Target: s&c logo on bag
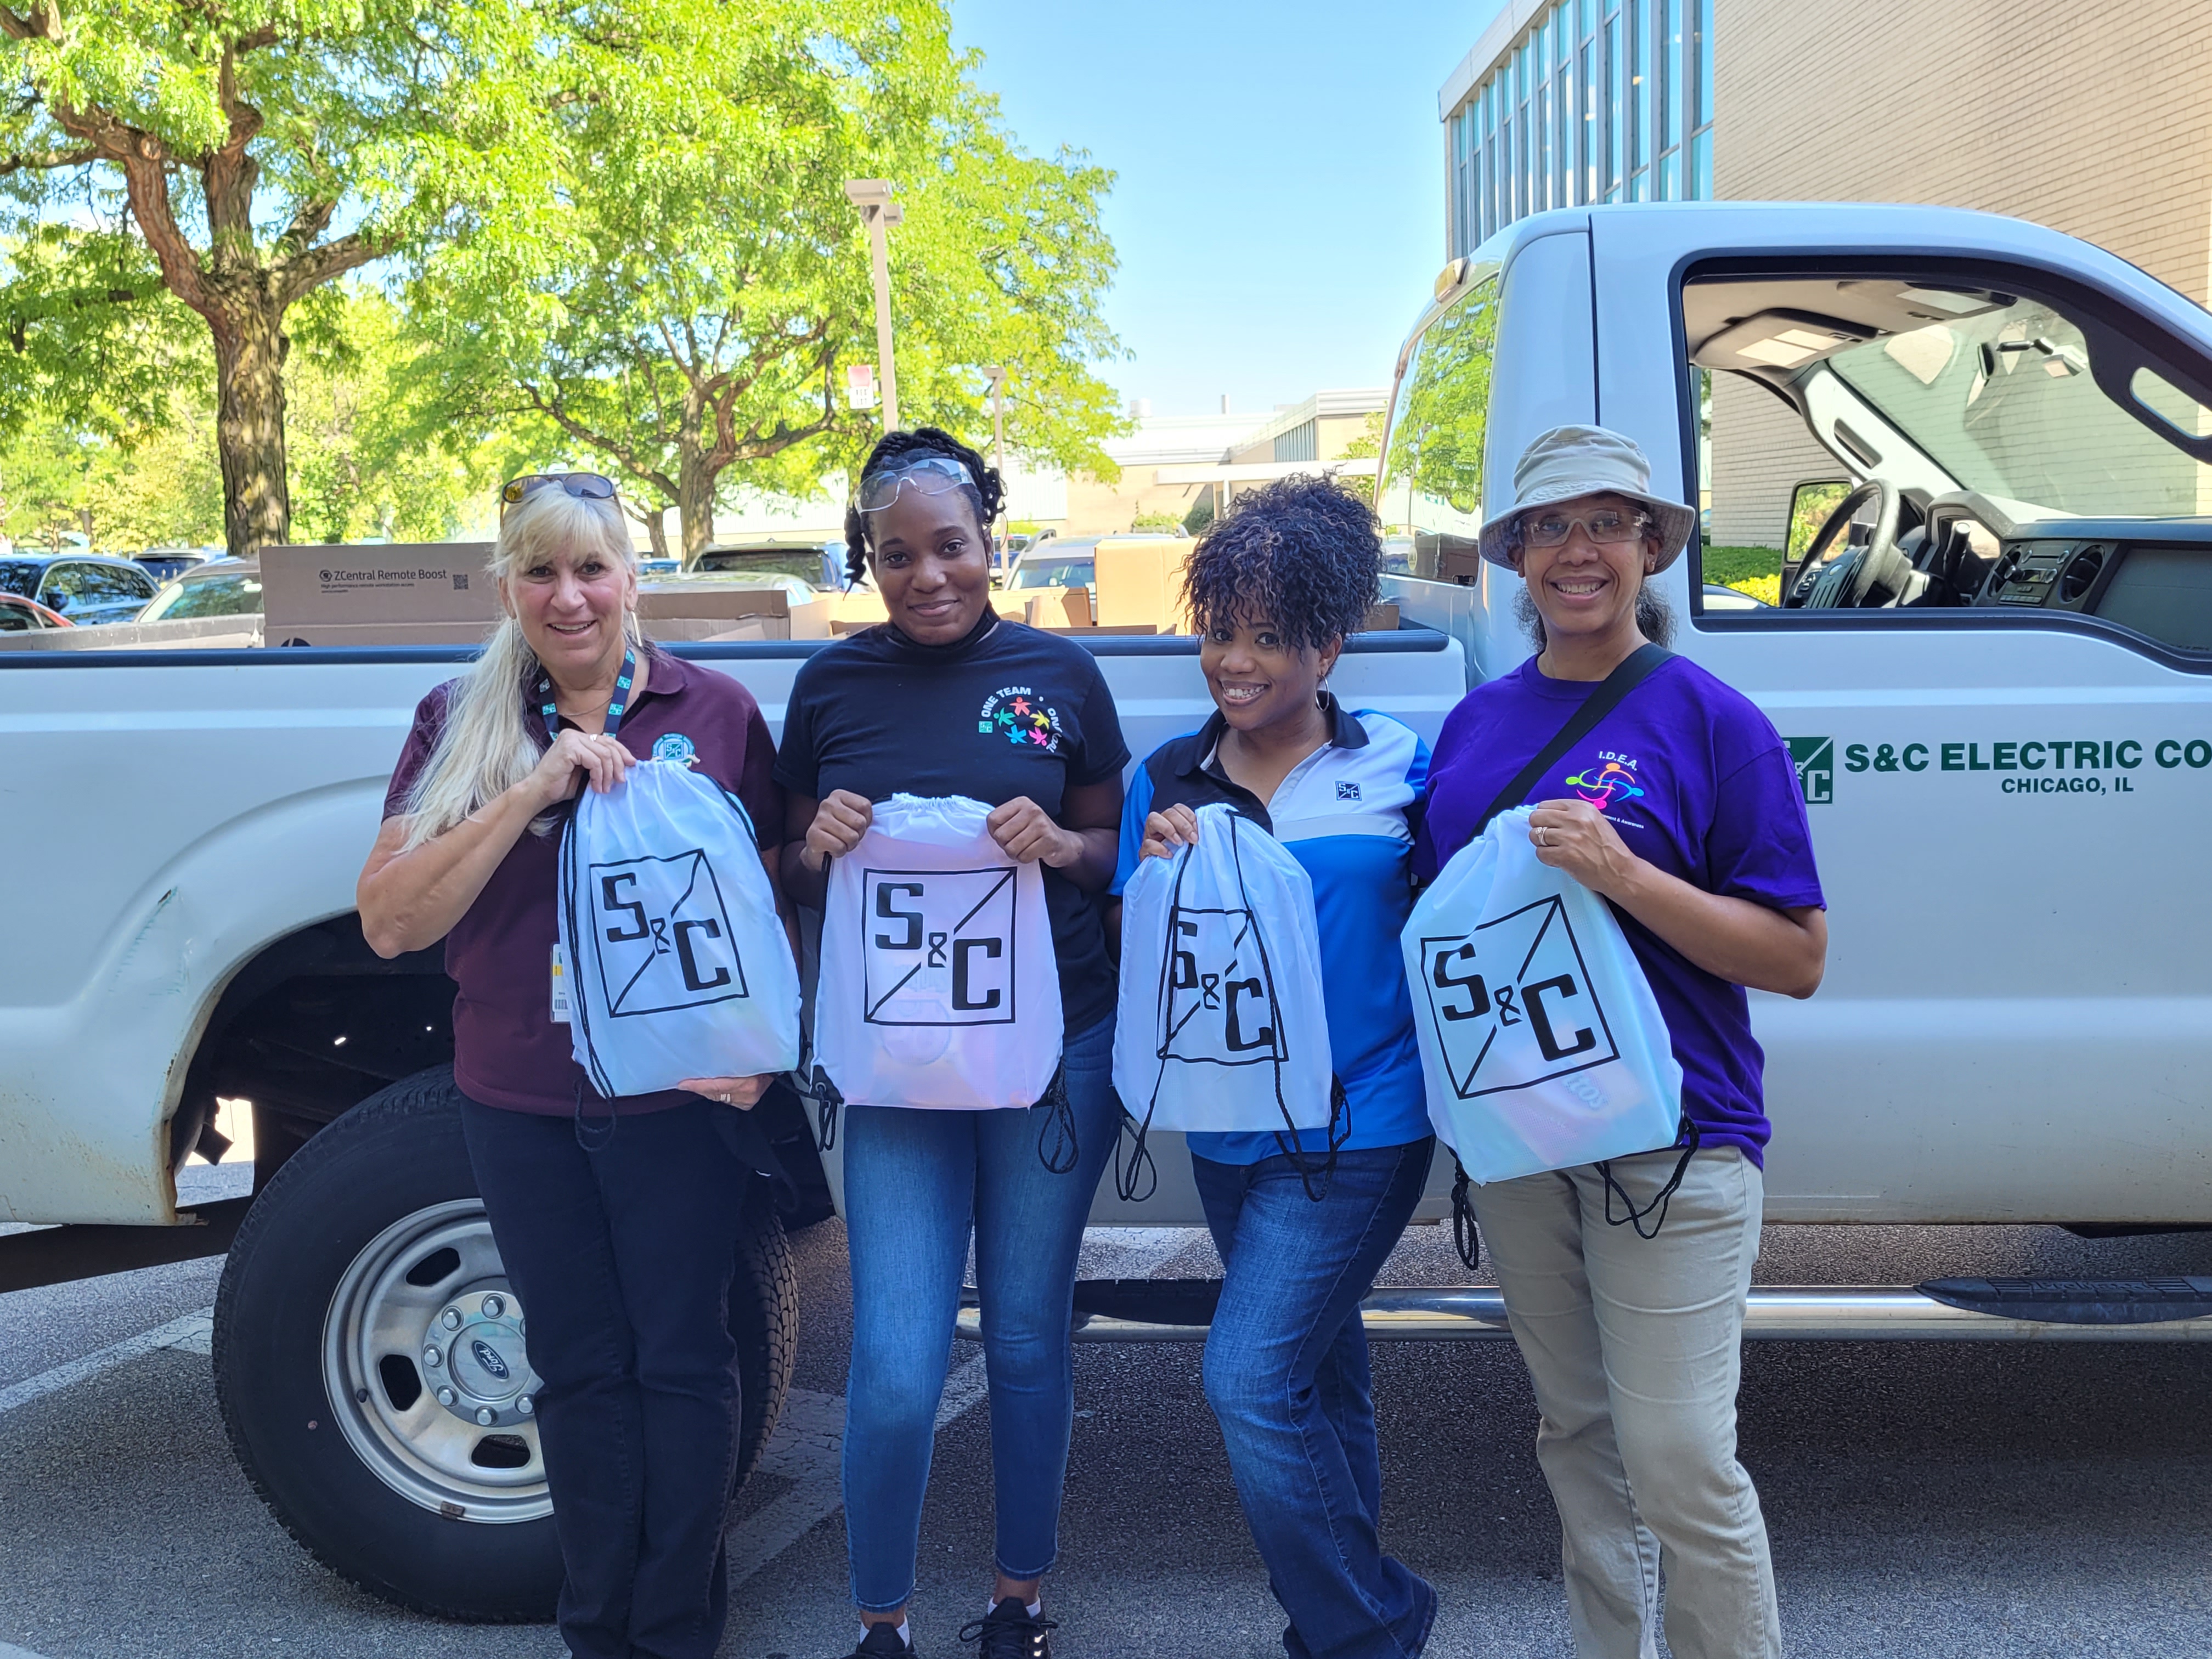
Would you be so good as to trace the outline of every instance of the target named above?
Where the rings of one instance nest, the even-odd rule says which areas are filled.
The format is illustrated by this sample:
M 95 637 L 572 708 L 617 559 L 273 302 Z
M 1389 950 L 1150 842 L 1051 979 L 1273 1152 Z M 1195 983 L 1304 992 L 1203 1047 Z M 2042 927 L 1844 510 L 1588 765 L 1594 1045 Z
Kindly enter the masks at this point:
M 1453 1091 L 1461 1100 L 1528 1086 L 1613 1060 L 1620 1055 L 1560 902 L 1552 896 L 1485 924 L 1471 933 L 1422 939 L 1423 990 Z
M 1171 912 L 1169 932 L 1170 954 L 1158 1057 L 1235 1066 L 1285 1060 L 1289 1054 L 1273 986 L 1251 913 L 1245 909 L 1204 909 L 1177 907 Z
M 1017 888 L 1014 870 L 1001 866 L 965 871 L 863 871 L 863 1017 L 871 1024 L 937 1026 L 1013 1023 Z
M 722 897 L 703 850 L 590 866 L 588 890 L 593 907 L 592 935 L 611 1017 L 657 1013 L 744 998 L 749 994 Z

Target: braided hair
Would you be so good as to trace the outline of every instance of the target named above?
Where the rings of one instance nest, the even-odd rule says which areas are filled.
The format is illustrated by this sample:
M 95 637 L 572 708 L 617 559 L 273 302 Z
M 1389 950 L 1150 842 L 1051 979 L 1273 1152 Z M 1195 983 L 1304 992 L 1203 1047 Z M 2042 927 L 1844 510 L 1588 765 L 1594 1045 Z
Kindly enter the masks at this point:
M 1229 512 L 1206 528 L 1186 566 L 1183 588 L 1199 632 L 1235 626 L 1241 618 L 1265 617 L 1292 647 L 1326 648 L 1334 639 L 1359 630 L 1377 597 L 1383 548 L 1374 514 L 1364 502 L 1325 478 L 1291 475 L 1236 498 Z
M 864 488 L 868 479 L 932 454 L 953 459 L 965 466 L 975 484 L 957 486 L 975 512 L 978 528 L 986 537 L 1004 507 L 1005 491 L 1000 473 L 985 464 L 981 454 L 939 428 L 927 426 L 888 433 L 874 446 L 862 468 L 860 484 Z M 858 489 L 844 523 L 848 579 L 855 583 L 866 574 L 869 553 L 868 515 L 860 512 Z

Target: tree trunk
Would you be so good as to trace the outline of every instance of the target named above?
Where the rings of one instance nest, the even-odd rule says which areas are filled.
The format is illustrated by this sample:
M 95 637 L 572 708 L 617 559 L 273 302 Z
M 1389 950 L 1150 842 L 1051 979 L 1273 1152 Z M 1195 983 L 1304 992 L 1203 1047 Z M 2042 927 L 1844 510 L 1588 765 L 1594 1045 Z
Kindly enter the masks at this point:
M 657 560 L 670 557 L 665 526 L 665 504 L 656 501 L 640 506 L 639 514 L 647 536 L 651 556 Z
M 684 559 L 687 566 L 712 545 L 714 534 L 713 514 L 719 469 L 713 467 L 702 453 L 696 434 L 684 434 L 679 437 L 678 505 Z
M 213 330 L 219 386 L 217 441 L 224 489 L 226 543 L 232 557 L 256 557 L 264 546 L 289 541 L 290 513 L 284 426 L 285 398 L 282 365 L 285 349 L 281 311 L 272 304 L 241 298 L 227 306 Z

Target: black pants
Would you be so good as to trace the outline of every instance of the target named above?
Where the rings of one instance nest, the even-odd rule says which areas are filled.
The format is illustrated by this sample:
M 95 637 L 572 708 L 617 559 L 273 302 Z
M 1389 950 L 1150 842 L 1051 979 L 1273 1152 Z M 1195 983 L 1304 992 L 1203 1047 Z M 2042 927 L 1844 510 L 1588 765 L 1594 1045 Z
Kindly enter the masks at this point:
M 565 1572 L 558 1613 L 561 1633 L 576 1659 L 711 1659 L 727 1612 L 723 1533 L 739 1447 L 739 1386 L 726 1309 L 744 1207 L 757 1182 L 716 1128 L 713 1115 L 733 1109 L 705 1102 L 621 1119 L 599 1150 L 585 1152 L 570 1118 L 538 1116 L 465 1103 L 464 1132 L 495 1237 L 525 1315 L 528 1357 L 541 1382 L 536 1413 Z

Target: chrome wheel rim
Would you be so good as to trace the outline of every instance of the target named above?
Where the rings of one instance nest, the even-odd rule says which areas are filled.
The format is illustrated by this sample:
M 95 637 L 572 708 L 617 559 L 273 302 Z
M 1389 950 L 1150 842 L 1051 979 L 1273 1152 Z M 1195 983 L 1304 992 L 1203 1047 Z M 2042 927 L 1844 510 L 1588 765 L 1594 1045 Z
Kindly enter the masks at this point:
M 527 1317 L 506 1276 L 481 1200 L 461 1200 L 428 1206 L 392 1223 L 360 1252 L 341 1278 L 326 1313 L 323 1341 L 324 1378 L 335 1419 L 354 1452 L 386 1485 L 416 1504 L 451 1519 L 516 1524 L 551 1514 L 534 1410 L 537 1382 L 524 1348 Z

